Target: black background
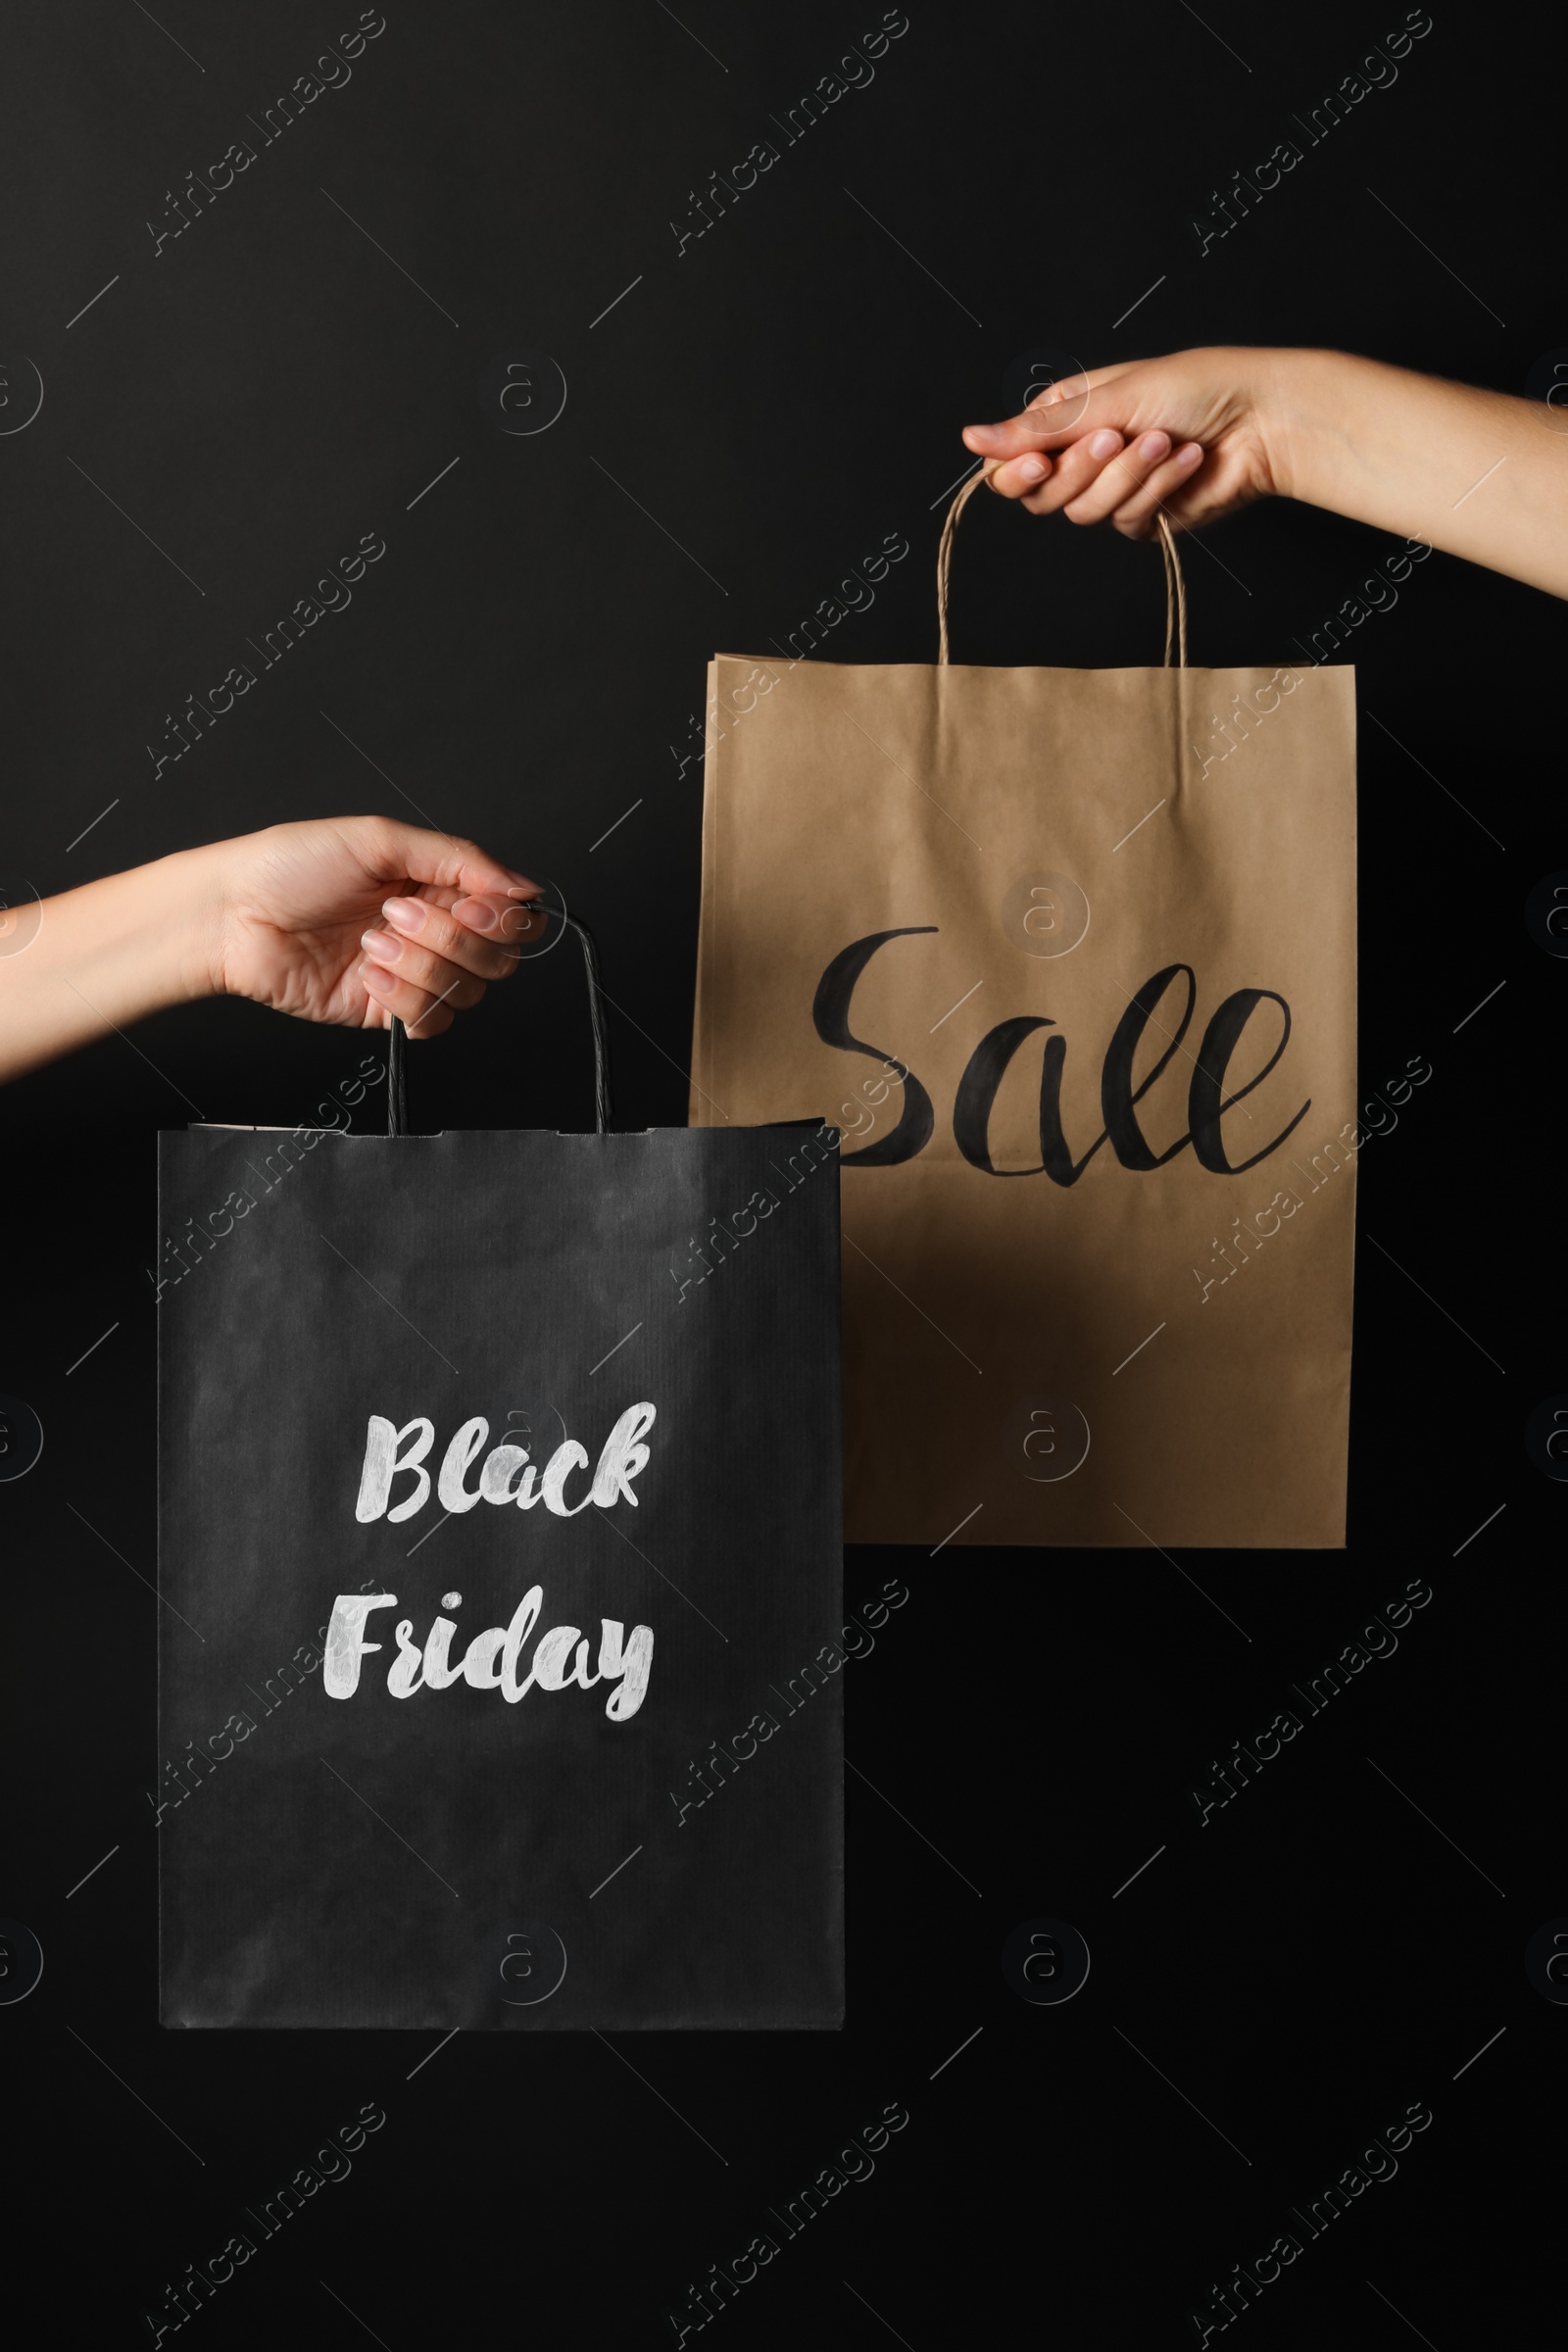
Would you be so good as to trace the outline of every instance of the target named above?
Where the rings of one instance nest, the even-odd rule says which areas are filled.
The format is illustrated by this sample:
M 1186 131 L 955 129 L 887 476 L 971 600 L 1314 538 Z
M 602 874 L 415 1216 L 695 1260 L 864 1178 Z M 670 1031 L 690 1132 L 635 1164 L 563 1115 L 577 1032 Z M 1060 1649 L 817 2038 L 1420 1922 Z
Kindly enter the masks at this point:
M 366 1049 L 235 1002 L 172 1011 L 10 1088 L 3 1102 L 9 1274 L 0 1384 L 42 1416 L 41 1462 L 1 1496 L 8 1656 L 5 1910 L 42 1939 L 43 1982 L 5 2017 L 14 2193 L 75 2249 L 64 2265 L 27 2236 L 9 2292 L 48 2298 L 42 2340 L 152 2341 L 142 2316 L 368 2099 L 386 2127 L 189 2325 L 234 2344 L 477 2341 L 488 2311 L 553 2344 L 675 2341 L 664 2315 L 891 2100 L 909 2127 L 712 2325 L 725 2342 L 989 2340 L 1002 2297 L 1064 2346 L 1196 2342 L 1188 2313 L 1414 2100 L 1435 2124 L 1238 2323 L 1260 2344 L 1495 2342 L 1550 2244 L 1549 2182 L 1510 2095 L 1562 2029 L 1522 1969 L 1526 1937 L 1568 1906 L 1542 1816 L 1562 1626 L 1559 1495 L 1525 1455 L 1524 1421 L 1561 1380 L 1552 1308 L 1562 1265 L 1544 1142 L 1560 1093 L 1559 965 L 1527 937 L 1524 899 L 1562 854 L 1559 606 L 1436 554 L 1352 641 L 1364 710 L 1360 763 L 1363 1090 L 1425 1054 L 1435 1075 L 1363 1158 L 1348 1548 L 1341 1554 L 849 1554 L 848 1606 L 902 1569 L 912 1597 L 848 1684 L 850 2022 L 843 2035 L 661 2038 L 459 2037 L 424 2066 L 416 2036 L 163 2034 L 154 2023 L 154 1130 L 192 1118 L 295 1123 Z M 766 654 L 892 531 L 912 553 L 826 649 L 835 661 L 932 660 L 931 560 L 963 421 L 999 415 L 1008 368 L 1045 345 L 1094 363 L 1201 343 L 1330 344 L 1512 391 L 1568 334 L 1544 227 L 1556 215 L 1561 48 L 1542 15 L 1444 6 L 1398 71 L 1205 257 L 1188 225 L 1236 168 L 1250 170 L 1403 12 L 922 7 L 875 70 L 683 255 L 669 225 L 881 17 L 874 7 L 389 5 L 386 32 L 272 147 L 246 127 L 356 12 L 167 4 L 11 12 L 0 143 L 8 411 L 41 371 L 43 411 L 0 445 L 5 500 L 5 869 L 44 892 L 283 817 L 416 808 L 563 889 L 603 942 L 621 1124 L 683 1121 L 698 901 L 699 769 L 676 770 L 713 649 Z M 955 617 L 957 658 L 1094 665 L 1158 658 L 1160 568 L 1151 551 L 993 509 L 974 512 Z M 577 971 L 549 956 L 411 1059 L 415 1125 L 588 1125 L 592 1101 Z M 1225 523 L 1187 555 L 1197 662 L 1285 661 L 1392 548 L 1378 533 L 1286 505 Z M 1414 1575 L 1435 1592 L 1400 1642 L 1205 1829 L 1185 1791 Z M 388 548 L 355 594 L 158 783 L 144 747 L 368 530 Z M 1070 2005 L 1026 2007 L 1001 1977 L 1004 1936 L 1042 1915 L 1079 1928 L 1094 1965 Z M 518 349 L 553 354 L 569 397 L 548 432 L 504 436 L 478 406 L 485 364 Z M 257 162 L 155 260 L 167 194 L 243 136 Z

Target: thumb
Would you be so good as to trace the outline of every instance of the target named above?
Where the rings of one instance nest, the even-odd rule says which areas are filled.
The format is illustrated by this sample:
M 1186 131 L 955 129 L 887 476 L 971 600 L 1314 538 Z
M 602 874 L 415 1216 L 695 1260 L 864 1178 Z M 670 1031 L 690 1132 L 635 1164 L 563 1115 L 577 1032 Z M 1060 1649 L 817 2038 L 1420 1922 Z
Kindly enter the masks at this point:
M 1061 381 L 1015 416 L 998 423 L 965 426 L 962 441 L 974 454 L 1004 461 L 1027 452 L 1059 449 L 1105 424 L 1124 432 L 1129 405 L 1125 391 L 1119 395 L 1111 388 L 1140 363 L 1120 363 Z
M 469 896 L 491 896 L 503 899 L 537 895 L 540 886 L 520 870 L 509 868 L 467 839 L 388 820 L 377 820 L 378 841 L 372 866 L 380 880 L 406 879 Z

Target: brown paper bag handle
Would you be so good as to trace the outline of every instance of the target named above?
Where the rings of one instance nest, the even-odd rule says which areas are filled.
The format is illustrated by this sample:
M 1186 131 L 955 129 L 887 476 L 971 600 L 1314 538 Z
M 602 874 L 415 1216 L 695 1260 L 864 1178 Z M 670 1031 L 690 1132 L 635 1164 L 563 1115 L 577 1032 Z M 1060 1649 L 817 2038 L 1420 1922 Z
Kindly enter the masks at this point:
M 939 665 L 950 664 L 948 614 L 950 566 L 957 522 L 972 494 L 985 482 L 1000 461 L 990 461 L 968 477 L 952 502 L 943 528 L 937 561 L 937 606 L 939 625 Z M 1163 513 L 1157 513 L 1156 519 L 1166 578 L 1167 606 L 1163 665 L 1170 666 L 1174 639 L 1180 667 L 1188 666 L 1185 584 L 1171 527 Z

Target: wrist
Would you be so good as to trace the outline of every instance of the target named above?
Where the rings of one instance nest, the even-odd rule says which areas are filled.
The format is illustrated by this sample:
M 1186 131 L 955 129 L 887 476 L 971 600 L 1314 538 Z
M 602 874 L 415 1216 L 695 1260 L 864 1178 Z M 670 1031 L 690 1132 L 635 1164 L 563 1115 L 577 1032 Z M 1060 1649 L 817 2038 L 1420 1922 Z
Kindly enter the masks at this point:
M 193 1002 L 226 992 L 222 956 L 224 890 L 219 844 L 172 854 L 145 870 L 147 881 L 156 887 L 151 915 L 160 933 L 157 960 L 159 996 L 164 1003 Z
M 1312 504 L 1322 504 L 1321 481 L 1325 459 L 1325 427 L 1342 416 L 1348 400 L 1347 386 L 1335 380 L 1347 366 L 1343 354 L 1311 349 L 1280 349 L 1255 353 L 1256 375 L 1253 387 L 1254 416 L 1274 494 Z

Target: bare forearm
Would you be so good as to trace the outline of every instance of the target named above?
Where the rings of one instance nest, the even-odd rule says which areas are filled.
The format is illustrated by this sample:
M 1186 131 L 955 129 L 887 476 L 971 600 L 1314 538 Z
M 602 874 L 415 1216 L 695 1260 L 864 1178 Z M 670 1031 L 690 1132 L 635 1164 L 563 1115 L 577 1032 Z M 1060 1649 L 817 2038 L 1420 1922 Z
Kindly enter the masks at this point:
M 1537 403 L 1398 369 L 1373 361 L 1325 350 L 1265 353 L 1260 404 L 1276 487 L 1283 494 L 1457 555 L 1560 596 L 1568 595 L 1568 437 L 1546 429 L 1546 412 Z
M 215 995 L 242 996 L 294 1017 L 362 1029 L 386 1029 L 398 1020 L 410 1038 L 435 1038 L 483 998 L 488 982 L 508 976 L 554 918 L 534 905 L 541 887 L 466 841 L 373 815 L 278 823 L 253 834 L 193 849 L 0 915 L 0 1084 L 168 1005 Z
M 19 911 L 18 951 L 0 958 L 0 1084 L 167 1005 L 210 993 L 213 983 L 203 935 L 212 895 L 207 851 L 186 852 L 48 899 L 32 914 Z

